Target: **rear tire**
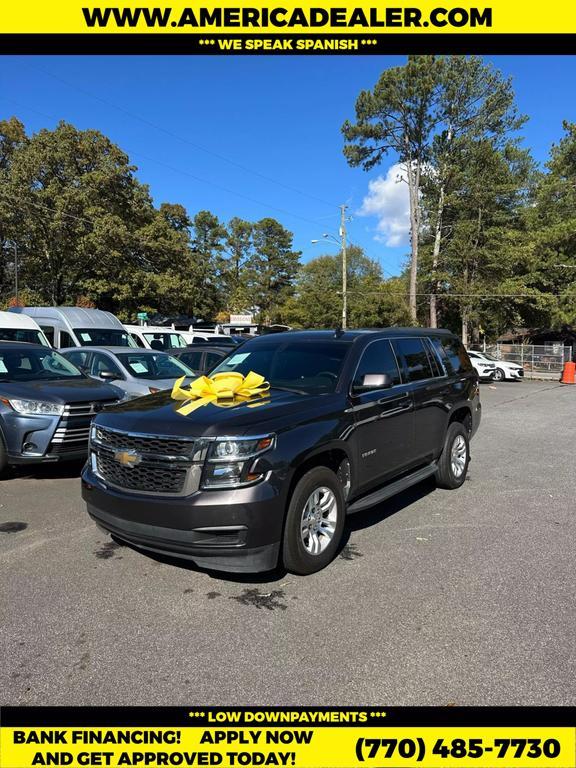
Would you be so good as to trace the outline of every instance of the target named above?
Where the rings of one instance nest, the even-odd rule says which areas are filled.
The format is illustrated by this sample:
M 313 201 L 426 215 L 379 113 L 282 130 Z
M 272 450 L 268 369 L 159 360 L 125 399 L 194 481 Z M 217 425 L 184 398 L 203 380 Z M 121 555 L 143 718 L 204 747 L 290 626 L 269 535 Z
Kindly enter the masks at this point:
M 442 454 L 439 461 L 436 476 L 437 485 L 441 488 L 453 490 L 461 487 L 466 478 L 470 457 L 468 432 L 463 424 L 459 422 L 453 422 L 448 429 Z
M 314 573 L 322 569 L 332 561 L 338 550 L 344 528 L 345 516 L 345 502 L 342 484 L 334 472 L 325 467 L 315 467 L 303 475 L 294 488 L 288 508 L 282 545 L 282 556 L 284 567 L 290 572 L 302 575 Z

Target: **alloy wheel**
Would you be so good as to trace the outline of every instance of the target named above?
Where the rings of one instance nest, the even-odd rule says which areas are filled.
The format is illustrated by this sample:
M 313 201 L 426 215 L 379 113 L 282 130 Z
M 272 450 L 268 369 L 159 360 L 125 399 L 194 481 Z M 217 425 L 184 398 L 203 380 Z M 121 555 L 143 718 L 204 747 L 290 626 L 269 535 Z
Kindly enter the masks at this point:
M 301 525 L 300 530 L 302 543 L 307 552 L 312 555 L 318 555 L 325 551 L 333 539 L 336 529 L 338 506 L 335 494 L 327 487 L 323 486 L 313 491 L 310 495 L 304 506 L 301 518 Z
M 451 452 L 451 467 L 453 474 L 456 478 L 460 478 L 465 470 L 467 458 L 467 447 L 465 439 L 462 435 L 457 435 L 452 445 Z

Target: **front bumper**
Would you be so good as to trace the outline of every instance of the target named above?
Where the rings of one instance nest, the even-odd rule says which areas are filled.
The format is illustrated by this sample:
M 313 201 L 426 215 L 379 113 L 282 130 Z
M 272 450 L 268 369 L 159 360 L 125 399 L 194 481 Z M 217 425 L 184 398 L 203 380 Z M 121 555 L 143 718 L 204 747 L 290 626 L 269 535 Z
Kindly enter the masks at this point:
M 284 517 L 285 502 L 279 487 L 268 481 L 249 487 L 223 491 L 197 491 L 188 496 L 180 497 L 157 496 L 132 492 L 126 493 L 109 487 L 86 465 L 82 474 L 82 495 L 87 504 L 88 513 L 97 524 L 108 532 L 140 549 L 187 559 L 205 569 L 233 572 L 260 572 L 274 569 L 277 565 Z

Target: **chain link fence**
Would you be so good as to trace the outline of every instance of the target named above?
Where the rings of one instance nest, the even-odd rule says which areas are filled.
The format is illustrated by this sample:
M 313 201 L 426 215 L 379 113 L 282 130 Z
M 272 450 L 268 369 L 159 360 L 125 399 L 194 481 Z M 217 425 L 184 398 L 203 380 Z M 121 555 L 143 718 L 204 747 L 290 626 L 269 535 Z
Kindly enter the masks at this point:
M 573 347 L 563 345 L 562 342 L 551 342 L 543 345 L 513 344 L 500 343 L 486 346 L 484 351 L 492 355 L 497 359 L 515 363 L 521 365 L 524 369 L 526 378 L 542 378 L 559 379 L 565 362 L 573 360 Z

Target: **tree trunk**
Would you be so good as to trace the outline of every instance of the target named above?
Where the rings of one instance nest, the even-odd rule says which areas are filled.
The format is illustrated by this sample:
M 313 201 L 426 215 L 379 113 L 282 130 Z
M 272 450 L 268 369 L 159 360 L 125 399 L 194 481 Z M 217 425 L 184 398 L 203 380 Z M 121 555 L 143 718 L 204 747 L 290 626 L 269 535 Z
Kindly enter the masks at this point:
M 461 336 L 463 345 L 466 347 L 468 346 L 468 325 L 467 308 L 464 308 L 462 314 L 462 325 Z
M 419 233 L 419 167 L 414 165 L 409 159 L 406 164 L 409 190 L 411 237 L 411 258 L 409 292 L 409 308 L 411 320 L 415 326 L 417 323 L 417 288 Z
M 434 328 L 438 328 L 437 305 L 437 292 L 439 288 L 438 280 L 436 278 L 436 273 L 438 268 L 441 245 L 442 231 L 442 224 L 445 196 L 445 190 L 443 182 L 440 188 L 435 231 L 435 237 L 433 250 L 432 267 L 432 293 L 430 297 L 430 327 Z

